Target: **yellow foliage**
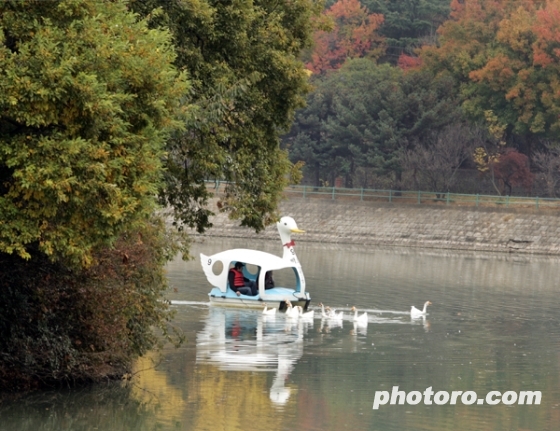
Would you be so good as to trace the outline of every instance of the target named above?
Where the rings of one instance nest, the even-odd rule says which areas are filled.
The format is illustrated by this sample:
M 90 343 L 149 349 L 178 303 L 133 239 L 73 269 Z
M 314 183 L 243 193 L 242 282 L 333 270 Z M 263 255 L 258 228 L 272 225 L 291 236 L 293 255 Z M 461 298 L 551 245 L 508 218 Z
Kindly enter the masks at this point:
M 504 137 L 507 125 L 500 122 L 498 118 L 492 110 L 485 110 L 484 114 L 487 125 L 488 130 L 493 138 L 497 141 L 499 145 L 505 145 Z
M 499 153 L 493 153 L 489 154 L 485 149 L 481 147 L 477 147 L 473 154 L 473 160 L 477 166 L 477 170 L 481 172 L 488 172 L 490 164 L 496 163 L 499 159 Z

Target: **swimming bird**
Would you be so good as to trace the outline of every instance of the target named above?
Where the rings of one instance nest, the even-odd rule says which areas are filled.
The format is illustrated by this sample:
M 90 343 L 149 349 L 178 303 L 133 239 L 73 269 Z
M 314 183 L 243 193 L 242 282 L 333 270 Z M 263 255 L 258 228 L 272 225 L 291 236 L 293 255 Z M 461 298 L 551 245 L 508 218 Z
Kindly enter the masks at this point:
M 368 324 L 368 317 L 366 312 L 360 315 L 358 315 L 358 310 L 353 306 L 351 310 L 352 311 L 354 312 L 353 321 L 357 323 L 359 326 L 363 326 Z
M 322 318 L 326 318 L 325 319 L 330 317 L 330 313 L 329 315 L 325 310 L 325 306 L 321 303 L 319 303 L 319 306 L 321 306 L 322 316 Z M 330 311 L 330 308 L 329 309 Z
M 271 315 L 275 314 L 277 309 L 275 308 L 267 308 L 267 304 L 265 303 L 264 302 L 264 307 L 262 313 L 266 315 Z
M 299 312 L 298 308 L 293 306 L 292 303 L 288 300 L 286 300 L 286 311 L 285 313 L 287 318 L 298 318 L 299 316 Z
M 424 305 L 423 310 L 420 310 L 418 309 L 414 306 L 411 307 L 411 311 L 410 313 L 412 318 L 414 318 L 424 316 L 426 315 L 427 307 L 428 305 L 432 305 L 433 304 L 429 301 L 426 301 Z
M 326 307 L 326 312 L 328 316 L 329 319 L 338 320 L 340 321 L 343 320 L 343 312 L 337 313 L 335 309 L 331 309 L 330 307 Z
M 303 308 L 299 307 L 301 308 L 300 315 L 300 317 L 301 319 L 309 321 L 314 319 L 314 310 L 307 311 L 303 311 Z

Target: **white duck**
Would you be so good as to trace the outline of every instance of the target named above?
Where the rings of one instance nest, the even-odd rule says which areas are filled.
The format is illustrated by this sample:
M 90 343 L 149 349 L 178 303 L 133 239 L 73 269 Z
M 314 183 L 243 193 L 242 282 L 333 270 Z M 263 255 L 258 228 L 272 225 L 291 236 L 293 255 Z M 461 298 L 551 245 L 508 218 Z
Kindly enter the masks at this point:
M 289 300 L 286 300 L 286 311 L 285 313 L 287 318 L 298 318 L 300 313 L 297 305 L 295 308 Z
M 416 318 L 421 317 L 426 315 L 427 310 L 427 306 L 433 304 L 429 301 L 426 301 L 424 304 L 423 310 L 420 310 L 418 309 L 414 306 L 411 307 L 411 311 L 410 313 L 412 318 Z
M 319 303 L 319 305 L 321 308 L 321 312 L 322 318 L 326 319 L 330 318 L 330 314 L 328 314 L 325 310 L 325 305 L 324 307 L 323 303 Z M 330 308 L 327 307 L 329 311 L 330 311 Z
M 304 308 L 300 307 L 301 308 L 300 312 L 300 316 L 299 316 L 302 320 L 311 321 L 314 319 L 314 310 L 307 311 L 303 311 L 303 309 Z
M 358 315 L 358 310 L 353 306 L 351 310 L 352 311 L 354 312 L 353 321 L 359 325 L 357 326 L 366 326 L 368 323 L 368 316 L 366 312 L 360 315 Z
M 330 307 L 326 307 L 326 312 L 329 316 L 329 319 L 340 321 L 344 320 L 343 319 L 343 312 L 337 313 L 335 309 L 331 309 Z
M 262 313 L 265 315 L 275 315 L 277 309 L 275 308 L 268 308 L 266 303 L 264 303 L 264 307 Z

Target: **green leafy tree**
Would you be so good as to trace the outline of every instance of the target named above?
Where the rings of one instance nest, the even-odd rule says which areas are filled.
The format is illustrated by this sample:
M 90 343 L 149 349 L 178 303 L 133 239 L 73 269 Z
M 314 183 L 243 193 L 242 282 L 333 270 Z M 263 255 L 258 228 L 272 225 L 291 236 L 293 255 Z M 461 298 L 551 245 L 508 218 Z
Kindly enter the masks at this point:
M 149 16 L 153 27 L 164 26 L 171 29 L 178 56 L 175 62 L 178 68 L 188 71 L 192 84 L 192 91 L 184 95 L 195 108 L 185 123 L 185 132 L 176 134 L 168 143 L 165 185 L 161 195 L 161 202 L 174 208 L 176 220 L 200 231 L 210 226 L 207 200 L 211 195 L 204 181 L 213 178 L 227 181 L 226 195 L 220 202 L 221 208 L 244 225 L 260 230 L 277 218 L 276 210 L 282 191 L 292 177 L 296 181 L 298 171 L 290 162 L 286 151 L 279 149 L 279 135 L 289 129 L 296 108 L 303 106 L 305 94 L 309 91 L 308 74 L 299 58 L 302 50 L 312 45 L 311 17 L 319 15 L 323 2 L 282 0 L 277 2 L 236 0 L 228 2 L 212 0 L 173 2 L 165 0 L 131 1 L 131 8 L 144 16 Z
M 122 231 L 143 222 L 154 209 L 154 197 L 159 185 L 164 144 L 171 131 L 179 128 L 179 96 L 187 91 L 186 81 L 176 70 L 172 63 L 175 57 L 169 33 L 162 31 L 149 30 L 146 24 L 127 11 L 123 1 L 101 3 L 93 0 L 25 1 L 0 2 L 0 252 L 17 254 L 27 260 L 34 249 L 56 260 L 61 259 L 78 266 L 89 266 L 93 249 L 111 245 Z
M 400 69 L 387 64 L 379 65 L 369 59 L 356 59 L 348 62 L 339 70 L 318 81 L 316 92 L 330 95 L 322 102 L 328 106 L 310 104 L 304 112 L 308 119 L 314 115 L 321 120 L 315 133 L 307 130 L 307 135 L 317 143 L 320 137 L 322 144 L 313 148 L 339 159 L 338 171 L 346 175 L 346 186 L 352 186 L 357 167 L 371 167 L 376 175 L 389 176 L 395 181 L 400 181 L 401 171 L 401 152 L 426 139 L 430 133 L 458 120 L 460 115 L 452 81 L 446 77 L 436 78 L 425 70 L 403 73 Z M 302 128 L 302 117 L 297 116 L 296 127 Z M 321 112 L 314 111 L 320 106 Z
M 313 179 L 313 184 L 317 186 L 334 185 L 334 180 L 342 171 L 341 159 L 336 148 L 332 146 L 327 137 L 326 124 L 328 120 L 333 114 L 332 110 L 334 93 L 328 76 L 318 76 L 313 79 L 315 90 L 308 96 L 306 107 L 298 111 L 293 125 L 289 133 L 283 136 L 283 145 L 289 152 L 291 160 L 295 163 L 299 161 L 304 163 L 304 174 Z
M 132 360 L 156 344 L 155 326 L 166 331 L 170 313 L 163 295 L 166 285 L 163 266 L 177 251 L 175 239 L 169 237 L 161 221 L 152 219 L 161 180 L 165 141 L 184 124 L 181 99 L 190 87 L 173 64 L 175 57 L 169 32 L 148 28 L 147 23 L 128 11 L 125 1 L 100 2 L 96 0 L 14 1 L 0 2 L 0 390 L 23 390 L 46 384 L 86 382 L 121 376 L 130 368 Z

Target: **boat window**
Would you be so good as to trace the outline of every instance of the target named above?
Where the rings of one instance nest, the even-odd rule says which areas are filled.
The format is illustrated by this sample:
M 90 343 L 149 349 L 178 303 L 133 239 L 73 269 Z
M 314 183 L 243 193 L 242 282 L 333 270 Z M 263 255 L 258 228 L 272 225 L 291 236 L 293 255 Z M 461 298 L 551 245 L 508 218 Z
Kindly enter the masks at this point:
M 293 268 L 283 268 L 285 269 L 273 270 L 273 277 L 274 283 L 276 287 L 283 287 L 292 289 L 297 290 L 297 283 L 296 274 Z
M 260 267 L 256 265 L 250 264 L 246 264 L 244 270 L 245 276 L 252 279 L 256 279 Z
M 224 266 L 222 262 L 218 260 L 215 260 L 211 268 L 214 275 L 220 275 L 223 271 Z

